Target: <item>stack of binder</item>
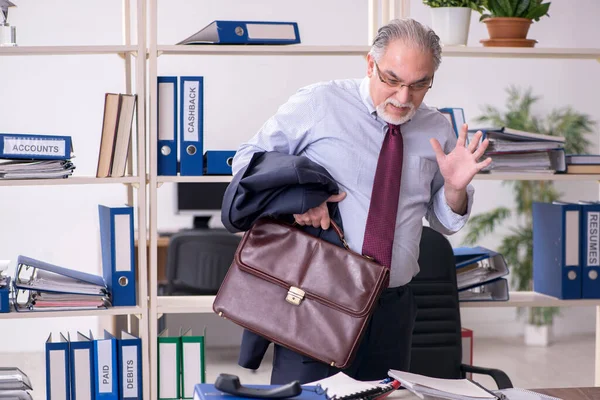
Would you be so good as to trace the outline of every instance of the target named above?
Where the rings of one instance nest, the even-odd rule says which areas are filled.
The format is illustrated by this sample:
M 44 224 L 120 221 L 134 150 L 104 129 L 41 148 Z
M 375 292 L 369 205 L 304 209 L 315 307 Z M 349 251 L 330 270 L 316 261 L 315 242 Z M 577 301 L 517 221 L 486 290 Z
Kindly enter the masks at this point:
M 42 179 L 67 178 L 72 175 L 75 167 L 71 160 L 74 156 L 71 136 L 42 135 L 7 133 L 0 133 L 0 179 Z
M 552 203 L 534 202 L 532 207 L 533 223 L 533 287 L 535 291 L 562 299 L 600 298 L 600 202 L 582 202 L 576 203 L 556 202 Z
M 179 336 L 169 336 L 168 329 L 166 329 L 158 335 L 158 396 L 159 400 L 174 399 L 190 399 L 194 397 L 194 388 L 197 383 L 205 383 L 205 329 L 202 336 L 193 335 L 191 329 L 184 332 L 180 329 Z
M 45 347 L 46 369 L 46 391 L 48 399 L 60 400 L 94 399 L 99 400 L 142 399 L 142 362 L 141 339 L 123 331 L 120 340 L 105 330 L 101 338 L 94 338 L 90 332 L 87 336 L 79 332 L 75 338 L 61 333 L 55 341 L 51 333 L 46 343 Z
M 508 267 L 502 254 L 493 251 L 480 246 L 475 247 L 461 247 L 453 249 L 456 263 L 457 285 L 459 292 L 459 301 L 507 301 L 509 298 L 508 283 L 504 277 L 509 273 Z
M 562 172 L 566 171 L 566 164 L 564 148 L 565 137 L 554 136 L 522 131 L 505 127 L 501 128 L 479 129 L 469 130 L 469 140 L 480 129 L 483 134 L 481 140 L 488 139 L 489 144 L 482 158 L 492 157 L 492 163 L 481 171 L 485 172 L 532 172 L 539 173 L 544 172 L 549 173 Z
M 0 367 L 0 400 L 32 400 L 32 397 L 28 390 L 32 390 L 32 386 L 29 377 L 22 371 L 18 368 L 14 367 Z
M 14 306 L 16 311 L 51 311 L 92 309 L 105 308 L 111 305 L 106 285 L 102 277 L 50 264 L 46 262 L 20 255 L 17 260 L 17 265 L 13 282 L 15 293 Z
M 226 175 L 231 175 L 233 158 L 236 150 L 204 150 L 203 136 L 204 132 L 204 76 L 158 76 L 157 81 L 158 112 L 157 117 L 158 134 L 157 171 L 158 175 L 167 176 L 173 176 Z

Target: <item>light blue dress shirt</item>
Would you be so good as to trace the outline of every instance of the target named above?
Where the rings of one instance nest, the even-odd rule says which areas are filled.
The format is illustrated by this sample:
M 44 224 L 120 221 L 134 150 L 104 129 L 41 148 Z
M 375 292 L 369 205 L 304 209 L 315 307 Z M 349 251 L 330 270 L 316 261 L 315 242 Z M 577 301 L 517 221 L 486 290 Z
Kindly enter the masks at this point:
M 378 117 L 369 93 L 369 79 L 365 78 L 331 81 L 314 84 L 300 89 L 263 125 L 257 134 L 246 143 L 241 145 L 234 158 L 232 167 L 234 175 L 248 163 L 254 152 L 273 151 L 304 156 L 326 168 L 347 196 L 339 205 L 345 235 L 351 249 L 361 253 L 366 223 L 379 153 L 388 128 L 387 123 Z M 426 217 L 431 227 L 445 234 L 452 234 L 464 226 L 471 211 L 474 189 L 470 184 L 467 188 L 468 200 L 467 214 L 461 215 L 454 213 L 446 202 L 443 186 L 444 182 L 429 140 L 432 136 L 437 139 L 446 153 L 450 152 L 456 145 L 456 136 L 449 121 L 438 111 L 422 104 L 412 119 L 401 125 L 404 145 L 403 166 L 390 278 L 390 287 L 400 286 L 409 282 L 419 271 L 418 260 L 423 217 Z

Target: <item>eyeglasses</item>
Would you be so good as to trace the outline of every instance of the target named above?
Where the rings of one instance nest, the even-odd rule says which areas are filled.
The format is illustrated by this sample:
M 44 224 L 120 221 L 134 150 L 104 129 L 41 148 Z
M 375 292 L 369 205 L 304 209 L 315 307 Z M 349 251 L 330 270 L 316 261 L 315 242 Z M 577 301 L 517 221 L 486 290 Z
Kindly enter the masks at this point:
M 380 82 L 384 83 L 390 87 L 402 89 L 404 87 L 408 88 L 409 91 L 414 92 L 423 92 L 431 88 L 433 84 L 433 75 L 430 81 L 423 81 L 408 85 L 402 83 L 396 79 L 386 78 L 383 77 L 376 61 L 374 62 Z

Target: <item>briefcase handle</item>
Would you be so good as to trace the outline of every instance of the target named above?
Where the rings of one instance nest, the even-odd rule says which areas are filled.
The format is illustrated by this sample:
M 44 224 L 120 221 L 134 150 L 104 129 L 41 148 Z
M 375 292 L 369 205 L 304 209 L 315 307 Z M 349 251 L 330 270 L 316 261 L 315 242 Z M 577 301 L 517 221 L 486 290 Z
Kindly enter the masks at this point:
M 330 219 L 330 227 L 332 227 L 339 237 L 342 243 L 346 250 L 347 250 L 360 255 L 365 258 L 372 261 L 376 260 L 372 257 L 364 254 L 360 254 L 355 252 L 351 249 L 350 248 L 346 240 L 343 232 L 341 228 L 335 223 L 333 219 Z M 301 226 L 295 222 L 297 221 L 294 221 L 292 225 L 295 226 Z

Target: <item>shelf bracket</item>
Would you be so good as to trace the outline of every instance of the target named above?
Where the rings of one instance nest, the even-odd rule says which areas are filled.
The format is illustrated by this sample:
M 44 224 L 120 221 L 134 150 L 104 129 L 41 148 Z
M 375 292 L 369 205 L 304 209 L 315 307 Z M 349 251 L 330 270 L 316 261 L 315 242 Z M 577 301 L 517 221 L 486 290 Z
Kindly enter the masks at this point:
M 157 188 L 160 188 L 163 184 L 163 182 L 157 182 Z
M 123 183 L 123 185 L 129 185 L 135 188 L 135 189 L 139 189 L 139 182 L 134 182 L 130 183 Z
M 160 57 L 163 53 L 163 51 L 162 50 L 158 50 L 157 53 L 157 57 Z
M 164 313 L 157 313 L 157 319 L 158 319 L 162 318 L 163 314 Z

